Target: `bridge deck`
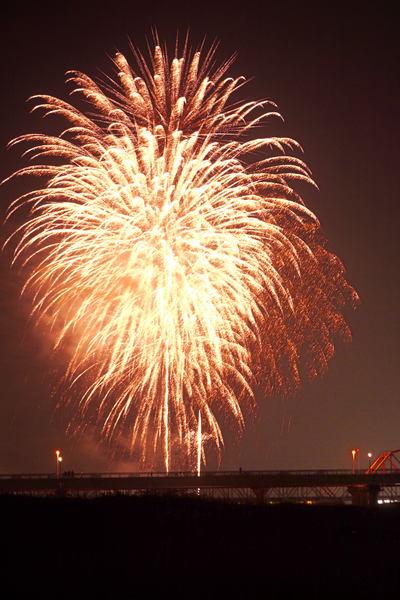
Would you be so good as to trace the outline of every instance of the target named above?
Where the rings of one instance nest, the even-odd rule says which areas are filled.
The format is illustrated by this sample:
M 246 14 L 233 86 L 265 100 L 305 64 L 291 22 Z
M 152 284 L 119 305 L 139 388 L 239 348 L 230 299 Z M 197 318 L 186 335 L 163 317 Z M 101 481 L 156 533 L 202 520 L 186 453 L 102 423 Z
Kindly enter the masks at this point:
M 141 491 L 205 489 L 240 489 L 263 490 L 272 488 L 317 487 L 342 487 L 365 486 L 379 488 L 400 485 L 400 471 L 367 473 L 363 471 L 358 472 L 334 470 L 336 471 L 266 471 L 204 472 L 199 476 L 190 472 L 152 473 L 83 473 L 65 474 L 57 480 L 55 474 L 22 474 L 0 475 L 0 493 L 20 492 L 49 492 L 61 488 L 72 491 Z

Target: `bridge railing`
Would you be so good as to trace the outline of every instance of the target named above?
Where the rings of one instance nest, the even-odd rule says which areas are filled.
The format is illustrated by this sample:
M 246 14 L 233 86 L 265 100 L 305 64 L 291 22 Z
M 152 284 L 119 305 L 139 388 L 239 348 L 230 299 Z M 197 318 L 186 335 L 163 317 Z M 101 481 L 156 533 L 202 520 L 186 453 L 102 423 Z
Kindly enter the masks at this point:
M 206 470 L 201 472 L 200 477 L 213 477 L 242 476 L 283 475 L 287 476 L 306 475 L 312 475 L 316 476 L 321 475 L 341 474 L 346 475 L 366 475 L 366 470 L 337 469 L 301 470 L 250 470 L 238 469 L 240 470 L 220 471 L 214 471 Z M 186 477 L 197 476 L 197 472 L 193 471 L 185 471 L 155 472 L 151 471 L 145 472 L 112 472 L 94 473 L 67 471 L 61 474 L 62 479 L 70 477 L 85 479 L 92 478 L 137 478 L 160 477 Z M 0 474 L 0 480 L 11 479 L 42 479 L 57 478 L 56 473 L 35 473 L 31 474 L 23 473 L 17 473 L 13 474 Z

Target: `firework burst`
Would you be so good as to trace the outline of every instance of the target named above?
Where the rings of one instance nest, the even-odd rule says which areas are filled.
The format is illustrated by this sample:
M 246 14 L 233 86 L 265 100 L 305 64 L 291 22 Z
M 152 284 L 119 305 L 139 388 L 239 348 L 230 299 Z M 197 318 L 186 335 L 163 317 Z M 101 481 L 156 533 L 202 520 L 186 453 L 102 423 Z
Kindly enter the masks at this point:
M 201 60 L 201 52 L 184 51 L 171 61 L 157 44 L 149 64 L 135 51 L 136 73 L 120 53 L 114 59 L 119 79 L 99 85 L 83 73 L 69 72 L 69 81 L 86 105 L 82 110 L 51 96 L 35 96 L 35 110 L 64 117 L 69 127 L 58 137 L 39 134 L 24 135 L 11 143 L 29 143 L 27 154 L 34 162 L 14 174 L 44 177 L 45 184 L 17 199 L 9 213 L 28 206 L 31 214 L 18 231 L 15 257 L 28 269 L 26 288 L 34 292 L 33 312 L 38 319 L 47 318 L 57 333 L 55 348 L 72 343 L 73 349 L 66 375 L 78 398 L 77 405 L 82 421 L 94 419 L 109 440 L 129 431 L 131 450 L 139 449 L 144 463 L 162 455 L 168 471 L 172 446 L 179 448 L 181 465 L 191 461 L 193 434 L 201 425 L 205 436 L 220 450 L 222 446 L 221 415 L 231 416 L 241 429 L 244 425 L 244 408 L 254 405 L 254 390 L 261 387 L 268 393 L 296 388 L 303 375 L 313 376 L 324 369 L 334 350 L 335 335 L 350 335 L 342 315 L 343 307 L 357 297 L 345 280 L 341 261 L 326 250 L 318 222 L 291 186 L 298 181 L 314 185 L 308 166 L 294 154 L 302 149 L 290 138 L 251 138 L 248 134 L 260 121 L 279 115 L 272 102 L 229 103 L 231 95 L 243 84 L 243 78 L 226 77 L 231 60 L 213 69 L 214 47 Z

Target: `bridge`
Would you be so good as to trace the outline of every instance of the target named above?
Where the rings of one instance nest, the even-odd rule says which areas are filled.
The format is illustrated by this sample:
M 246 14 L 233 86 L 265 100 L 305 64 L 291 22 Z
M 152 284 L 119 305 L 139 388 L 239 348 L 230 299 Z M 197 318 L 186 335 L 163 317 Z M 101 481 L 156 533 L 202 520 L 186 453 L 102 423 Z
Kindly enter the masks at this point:
M 57 478 L 55 475 L 41 474 L 0 475 L 0 494 L 32 494 L 51 495 L 55 494 L 86 495 L 94 495 L 110 493 L 151 494 L 170 493 L 177 494 L 194 493 L 199 495 L 244 500 L 252 498 L 260 502 L 295 501 L 319 502 L 324 501 L 371 505 L 376 504 L 379 494 L 385 490 L 385 500 L 388 495 L 387 490 L 391 490 L 389 497 L 400 499 L 400 472 L 360 472 L 354 473 L 350 471 L 270 471 L 224 472 L 205 472 L 198 476 L 190 472 L 152 473 L 99 473 L 95 474 L 79 473 L 67 473 Z
M 205 471 L 198 475 L 192 472 L 148 473 L 86 473 L 28 474 L 0 475 L 0 494 L 81 495 L 92 495 L 117 493 L 136 494 L 195 494 L 204 497 L 220 497 L 240 501 L 277 502 L 281 501 L 347 503 L 368 506 L 383 502 L 400 501 L 400 450 L 381 453 L 366 471 L 331 470 L 289 471 L 210 471 Z

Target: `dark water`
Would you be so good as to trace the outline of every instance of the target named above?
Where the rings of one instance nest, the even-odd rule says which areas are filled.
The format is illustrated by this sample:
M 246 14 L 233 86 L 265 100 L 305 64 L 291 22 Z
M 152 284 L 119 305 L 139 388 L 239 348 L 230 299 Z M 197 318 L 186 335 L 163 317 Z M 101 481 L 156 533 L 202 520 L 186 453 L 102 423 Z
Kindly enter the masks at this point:
M 11 585 L 14 594 L 0 597 L 40 597 L 98 598 L 158 598 L 177 597 L 298 598 L 307 592 L 307 598 L 347 597 L 350 592 L 352 598 L 386 597 L 400 589 L 400 506 L 382 506 L 368 509 L 349 506 L 276 505 L 272 506 L 241 505 L 198 499 L 135 497 L 108 497 L 89 499 L 10 497 L 0 497 L 1 531 L 1 586 Z M 142 585 L 146 590 L 139 594 Z

